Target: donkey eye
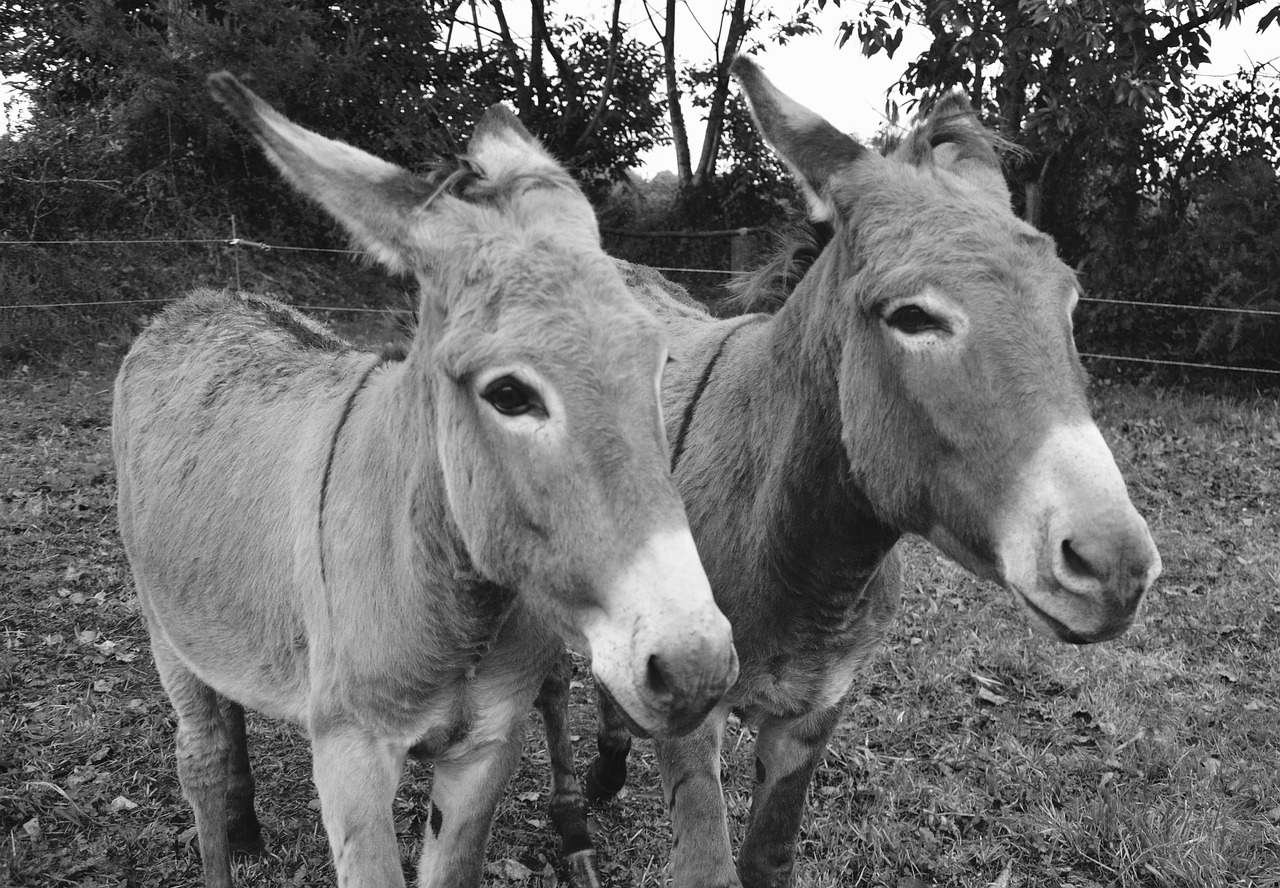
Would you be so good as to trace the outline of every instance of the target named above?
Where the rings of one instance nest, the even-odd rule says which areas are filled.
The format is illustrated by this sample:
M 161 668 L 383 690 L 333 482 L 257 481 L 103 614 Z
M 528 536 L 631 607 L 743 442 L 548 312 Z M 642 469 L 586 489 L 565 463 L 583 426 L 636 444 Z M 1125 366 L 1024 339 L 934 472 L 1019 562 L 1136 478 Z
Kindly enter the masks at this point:
M 945 324 L 939 319 L 933 316 L 917 305 L 909 304 L 896 309 L 886 318 L 886 322 L 889 326 L 908 334 L 917 334 L 933 330 L 940 330 L 945 329 Z
M 504 376 L 492 381 L 480 395 L 500 413 L 510 416 L 524 415 L 540 407 L 541 403 L 535 392 L 513 376 Z

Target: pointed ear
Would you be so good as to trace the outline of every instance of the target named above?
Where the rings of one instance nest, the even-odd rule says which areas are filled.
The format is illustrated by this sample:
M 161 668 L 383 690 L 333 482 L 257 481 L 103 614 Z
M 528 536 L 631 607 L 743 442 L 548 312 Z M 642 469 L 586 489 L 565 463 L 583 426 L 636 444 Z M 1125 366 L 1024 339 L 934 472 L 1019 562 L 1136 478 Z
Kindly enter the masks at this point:
M 432 184 L 410 172 L 345 143 L 320 136 L 288 120 L 226 71 L 211 75 L 207 82 L 212 95 L 255 136 L 269 159 L 297 189 L 321 205 L 352 234 L 355 240 L 395 272 L 408 268 L 410 252 L 410 215 L 436 192 Z
M 965 94 L 957 89 L 942 96 L 917 124 L 894 154 L 903 155 L 908 162 L 921 166 L 930 165 L 944 169 L 1006 201 L 1010 200 L 997 148 L 1005 145 L 1004 140 L 983 126 Z
M 826 192 L 827 183 L 837 171 L 865 156 L 868 149 L 838 130 L 822 117 L 778 90 L 755 63 L 745 56 L 737 56 L 730 69 L 743 92 L 757 127 L 764 139 L 792 170 L 805 193 L 814 222 L 833 219 L 835 208 Z
M 468 157 L 480 167 L 488 178 L 499 179 L 507 176 L 534 173 L 542 175 L 552 172 L 569 177 L 564 169 L 527 130 L 507 105 L 499 103 L 491 106 L 478 123 L 468 145 Z

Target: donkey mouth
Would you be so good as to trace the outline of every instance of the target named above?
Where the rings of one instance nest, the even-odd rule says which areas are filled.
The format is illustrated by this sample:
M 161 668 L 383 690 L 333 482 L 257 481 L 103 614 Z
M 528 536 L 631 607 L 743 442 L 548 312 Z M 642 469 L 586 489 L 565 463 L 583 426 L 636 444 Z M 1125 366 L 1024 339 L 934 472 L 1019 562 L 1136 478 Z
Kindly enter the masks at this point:
M 620 705 L 605 683 L 596 677 L 595 681 L 597 692 L 603 696 L 611 705 L 614 710 L 622 716 L 627 727 L 631 734 L 641 739 L 648 739 L 652 738 L 652 733 L 640 725 L 626 708 Z
M 701 705 L 681 708 L 675 711 L 665 708 L 657 708 L 650 717 L 651 724 L 658 723 L 662 726 L 658 728 L 646 728 L 639 723 L 634 715 L 621 705 L 603 681 L 596 675 L 595 680 L 597 691 L 605 697 L 617 712 L 621 714 L 630 732 L 639 739 L 667 738 L 683 736 L 691 731 L 701 723 L 719 700 L 719 695 L 706 696 Z
M 1096 630 L 1084 632 L 1071 628 L 1059 619 L 1051 615 L 1039 606 L 1020 590 L 1015 590 L 1027 610 L 1054 634 L 1062 642 L 1075 645 L 1085 645 L 1110 640 L 1124 633 L 1132 623 L 1132 616 L 1109 623 Z

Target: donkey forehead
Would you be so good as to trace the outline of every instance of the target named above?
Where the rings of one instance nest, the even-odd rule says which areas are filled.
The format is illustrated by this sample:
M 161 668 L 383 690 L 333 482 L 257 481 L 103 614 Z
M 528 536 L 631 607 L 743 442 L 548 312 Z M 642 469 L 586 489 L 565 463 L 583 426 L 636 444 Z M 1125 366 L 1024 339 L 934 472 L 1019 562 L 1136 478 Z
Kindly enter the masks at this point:
M 495 279 L 485 298 L 451 312 L 448 332 L 436 350 L 446 372 L 459 378 L 479 373 L 485 368 L 508 364 L 526 364 L 553 378 L 586 375 L 610 380 L 619 373 L 628 378 L 641 376 L 650 384 L 666 345 L 665 333 L 655 319 L 635 302 L 607 261 L 604 269 L 561 263 L 554 278 L 516 273 L 505 280 Z M 554 261 L 555 253 L 540 258 Z
M 459 226 L 461 232 L 471 232 L 506 237 L 518 242 L 537 240 L 557 241 L 567 247 L 600 254 L 599 233 L 593 208 L 567 177 L 562 180 L 525 176 L 515 178 L 494 188 L 491 199 L 486 200 L 486 193 L 480 190 L 469 205 L 471 216 L 466 226 Z
M 880 295 L 906 295 L 930 285 L 961 300 L 970 294 L 987 303 L 999 298 L 999 294 L 1064 299 L 1078 286 L 1073 272 L 1057 255 L 1053 240 L 1016 217 L 1006 203 L 944 173 L 906 168 L 897 174 L 849 183 L 862 191 L 851 203 L 850 222 L 862 260 L 881 275 Z

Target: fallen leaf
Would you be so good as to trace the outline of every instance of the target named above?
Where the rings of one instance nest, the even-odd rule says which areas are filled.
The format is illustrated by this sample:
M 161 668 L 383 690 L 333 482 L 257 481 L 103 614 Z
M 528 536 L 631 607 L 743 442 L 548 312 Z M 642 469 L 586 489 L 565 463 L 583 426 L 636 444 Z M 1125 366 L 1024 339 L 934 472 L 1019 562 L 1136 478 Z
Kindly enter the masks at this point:
M 32 818 L 24 823 L 22 827 L 27 836 L 34 841 L 38 841 L 42 834 L 42 829 L 38 818 Z
M 135 810 L 139 805 L 121 794 L 113 799 L 109 806 L 111 811 L 116 812 Z
M 491 875 L 501 877 L 510 881 L 525 882 L 534 874 L 531 869 L 513 858 L 508 858 L 485 865 L 485 870 Z
M 1007 698 L 991 691 L 986 688 L 979 688 L 977 695 L 979 700 L 994 706 L 999 706 L 1009 702 Z

